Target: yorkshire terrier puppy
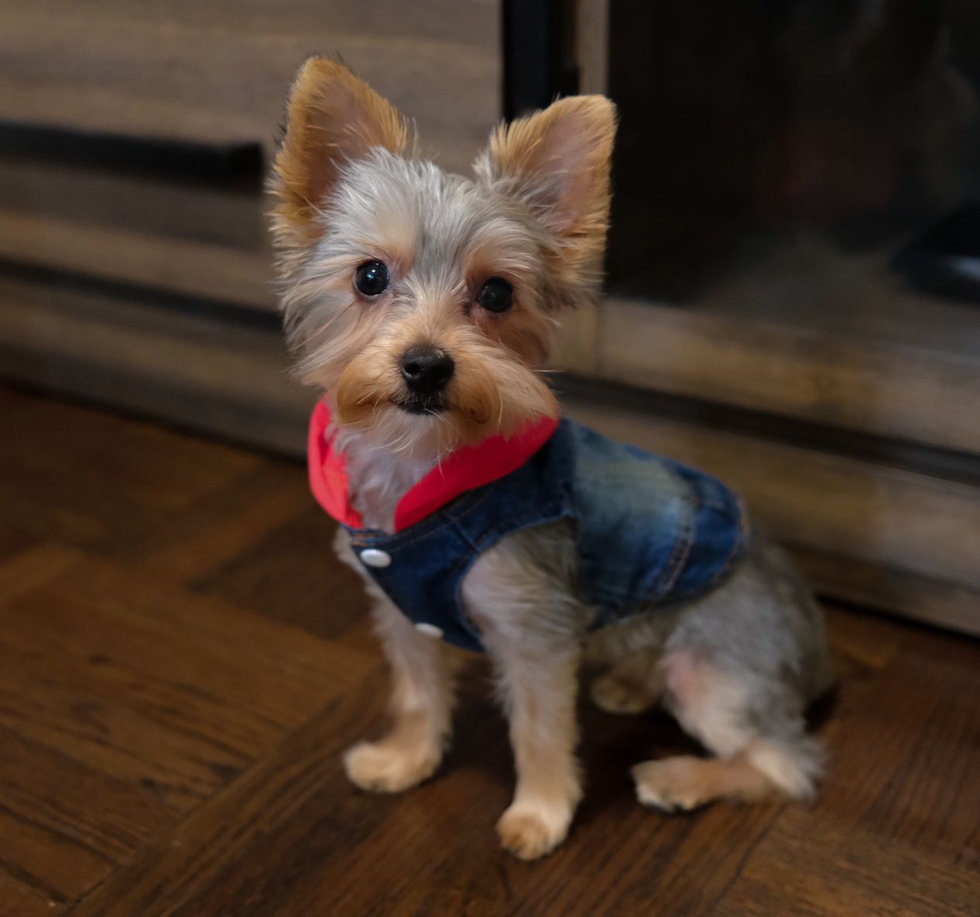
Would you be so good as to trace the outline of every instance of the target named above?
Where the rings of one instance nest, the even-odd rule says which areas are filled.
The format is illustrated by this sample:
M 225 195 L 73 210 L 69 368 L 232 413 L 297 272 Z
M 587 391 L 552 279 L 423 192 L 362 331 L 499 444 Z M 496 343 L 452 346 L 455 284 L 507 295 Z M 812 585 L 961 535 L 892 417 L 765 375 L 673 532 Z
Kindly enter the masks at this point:
M 821 767 L 820 749 L 805 733 L 804 708 L 830 683 L 821 612 L 778 549 L 749 527 L 741 501 L 719 481 L 676 463 L 612 441 L 562 418 L 543 374 L 563 311 L 596 298 L 607 225 L 615 106 L 602 96 L 570 97 L 494 131 L 471 179 L 446 173 L 413 154 L 411 132 L 399 112 L 341 64 L 314 57 L 301 68 L 289 97 L 286 132 L 276 162 L 274 223 L 287 331 L 303 379 L 324 393 L 310 425 L 310 477 L 315 496 L 339 522 L 339 555 L 364 577 L 393 676 L 390 731 L 378 741 L 356 744 L 344 757 L 349 778 L 363 789 L 397 793 L 429 778 L 439 765 L 450 734 L 454 679 L 442 641 L 489 652 L 496 667 L 516 762 L 517 792 L 497 825 L 503 846 L 525 860 L 545 855 L 564 840 L 583 790 L 575 755 L 577 674 L 584 658 L 606 667 L 591 689 L 596 705 L 614 714 L 640 713 L 661 702 L 713 756 L 644 761 L 631 770 L 640 802 L 667 811 L 692 809 L 717 799 L 811 798 Z

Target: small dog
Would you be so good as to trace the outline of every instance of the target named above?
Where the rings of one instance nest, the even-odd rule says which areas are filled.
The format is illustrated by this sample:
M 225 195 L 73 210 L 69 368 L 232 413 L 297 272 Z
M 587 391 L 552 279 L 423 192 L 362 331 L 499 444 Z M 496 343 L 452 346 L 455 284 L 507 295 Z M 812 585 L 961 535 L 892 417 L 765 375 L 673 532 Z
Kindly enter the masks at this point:
M 754 800 L 773 793 L 798 800 L 812 797 L 821 766 L 820 748 L 805 732 L 804 707 L 830 684 L 830 670 L 820 610 L 778 549 L 748 528 L 741 504 L 724 485 L 691 469 L 607 440 L 564 419 L 540 371 L 553 349 L 560 314 L 596 298 L 608 220 L 610 155 L 615 131 L 615 106 L 602 96 L 570 97 L 494 131 L 469 180 L 413 156 L 410 130 L 395 108 L 337 62 L 313 57 L 301 68 L 289 96 L 286 132 L 275 163 L 273 224 L 288 337 L 302 378 L 325 393 L 311 425 L 310 475 L 316 497 L 339 522 L 338 554 L 364 577 L 393 676 L 390 730 L 381 740 L 355 745 L 345 756 L 346 773 L 359 788 L 400 792 L 430 777 L 439 765 L 450 734 L 454 678 L 441 640 L 489 651 L 498 673 L 516 761 L 517 792 L 497 825 L 503 846 L 525 860 L 546 855 L 565 839 L 583 789 L 575 755 L 577 675 L 584 659 L 606 667 L 591 689 L 594 703 L 613 714 L 640 713 L 661 702 L 715 757 L 677 757 L 637 764 L 632 772 L 640 802 L 668 811 L 692 809 L 716 799 Z

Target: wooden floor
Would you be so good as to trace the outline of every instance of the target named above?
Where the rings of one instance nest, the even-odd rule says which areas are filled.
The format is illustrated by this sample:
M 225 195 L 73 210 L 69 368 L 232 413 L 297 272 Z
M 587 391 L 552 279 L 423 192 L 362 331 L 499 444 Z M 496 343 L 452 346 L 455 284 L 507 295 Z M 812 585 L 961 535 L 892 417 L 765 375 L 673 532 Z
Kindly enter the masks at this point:
M 492 826 L 508 801 L 512 778 L 504 724 L 489 700 L 480 661 L 467 667 L 454 747 L 437 779 L 402 797 L 373 797 L 350 788 L 339 765 L 343 748 L 383 728 L 384 667 L 368 631 L 359 586 L 331 555 L 332 525 L 308 496 L 303 467 L 117 416 L 0 388 L 0 914 L 9 917 L 44 915 L 374 915 L 815 915 L 980 915 L 980 643 L 855 612 L 830 610 L 831 634 L 843 677 L 839 696 L 821 729 L 832 752 L 824 794 L 814 808 L 720 805 L 688 817 L 644 811 L 633 798 L 627 765 L 687 744 L 661 715 L 620 721 L 583 708 L 588 792 L 568 843 L 545 862 L 524 865 L 498 851 Z

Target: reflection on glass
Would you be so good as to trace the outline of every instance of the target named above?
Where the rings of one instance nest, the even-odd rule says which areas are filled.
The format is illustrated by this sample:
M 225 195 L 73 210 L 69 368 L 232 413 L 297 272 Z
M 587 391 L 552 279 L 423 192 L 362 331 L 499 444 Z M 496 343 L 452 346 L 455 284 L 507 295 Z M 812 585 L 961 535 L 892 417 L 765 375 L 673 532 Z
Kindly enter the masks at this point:
M 980 128 L 980 5 L 973 0 L 810 0 L 661 3 L 642 4 L 613 0 L 610 15 L 609 91 L 620 105 L 622 126 L 615 168 L 616 193 L 609 260 L 610 289 L 681 304 L 813 317 L 846 325 L 859 311 L 861 327 L 887 333 L 897 318 L 914 314 L 925 305 L 962 311 L 957 324 L 980 319 L 980 228 Z

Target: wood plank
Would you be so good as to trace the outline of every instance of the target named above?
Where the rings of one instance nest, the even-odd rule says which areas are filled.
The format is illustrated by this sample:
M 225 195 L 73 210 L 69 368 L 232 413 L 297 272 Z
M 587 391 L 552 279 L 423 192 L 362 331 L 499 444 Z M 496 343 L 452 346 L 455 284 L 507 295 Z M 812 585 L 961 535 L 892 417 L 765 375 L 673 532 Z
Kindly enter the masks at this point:
M 598 337 L 599 331 L 600 311 L 599 307 L 582 307 L 566 317 L 563 322 L 557 350 L 552 361 L 554 368 L 587 376 L 596 374 L 599 357 Z
M 164 468 L 172 451 L 186 460 L 193 452 L 181 434 L 114 417 L 101 427 L 89 411 L 0 392 L 0 469 L 30 490 L 47 485 L 10 457 L 37 454 L 50 475 L 96 479 L 102 452 L 122 442 L 114 472 L 127 486 L 103 489 L 103 502 L 130 502 L 126 489 L 147 483 L 154 462 L 161 466 L 162 503 L 186 520 L 189 548 L 181 553 L 174 514 L 146 517 L 147 532 L 129 555 L 117 543 L 101 558 L 88 548 L 53 544 L 0 516 L 0 656 L 9 664 L 0 673 L 0 914 L 184 915 L 361 913 L 459 915 L 638 914 L 669 903 L 672 914 L 926 917 L 973 914 L 980 871 L 980 643 L 912 625 L 832 608 L 827 623 L 842 683 L 821 732 L 830 747 L 830 765 L 821 800 L 813 807 L 718 805 L 684 818 L 646 811 L 635 802 L 627 768 L 638 760 L 697 750 L 664 716 L 607 717 L 583 700 L 581 753 L 588 791 L 568 842 L 542 863 L 523 864 L 499 852 L 492 825 L 508 801 L 513 777 L 506 725 L 492 701 L 485 659 L 464 666 L 454 745 L 436 779 L 398 798 L 363 794 L 349 786 L 338 759 L 348 744 L 382 731 L 387 683 L 378 651 L 354 647 L 345 631 L 320 640 L 311 602 L 298 615 L 276 603 L 277 589 L 287 601 L 307 589 L 326 607 L 329 597 L 318 580 L 335 582 L 339 617 L 349 621 L 364 605 L 335 574 L 321 517 L 295 504 L 281 518 L 270 512 L 276 494 L 299 494 L 306 484 L 301 466 L 263 457 L 235 464 L 226 447 L 202 443 L 181 496 L 176 475 Z M 20 424 L 32 414 L 66 430 L 75 449 L 43 450 L 42 424 L 16 442 Z M 60 501 L 34 494 L 38 515 L 55 515 Z M 252 529 L 252 536 L 231 537 L 235 527 Z M 249 515 L 249 490 L 261 509 Z M 154 545 L 168 558 L 154 565 Z
M 575 56 L 580 72 L 580 92 L 584 94 L 606 94 L 608 81 L 609 27 L 609 0 L 575 0 Z
M 44 543 L 8 555 L 0 564 L 0 756 L 0 871 L 14 901 L 61 904 L 78 899 L 177 818 L 221 790 L 274 744 L 377 666 L 376 656 L 323 641 L 209 597 L 200 596 L 138 571 Z
M 358 3 L 293 0 L 272 12 L 261 0 L 201 5 L 181 0 L 134 5 L 114 1 L 84 10 L 62 0 L 45 0 L 8 10 L 0 40 L 0 118 L 118 133 L 214 141 L 259 140 L 269 152 L 282 114 L 286 88 L 299 63 L 315 49 L 338 54 L 418 123 L 424 145 L 440 151 L 440 160 L 455 170 L 466 169 L 499 115 L 499 4 L 497 0 L 441 1 L 419 5 L 380 0 Z M 452 61 L 452 80 L 445 80 L 445 62 Z
M 743 872 L 718 907 L 710 911 L 711 917 L 784 917 L 848 917 L 859 914 L 880 917 L 975 917 L 980 891 L 980 879 L 940 858 L 926 856 L 902 844 L 884 843 L 881 838 L 859 829 L 853 832 L 814 829 L 812 820 L 788 812 L 753 854 Z
M 905 616 L 925 622 L 980 636 L 980 591 L 939 579 L 923 576 L 880 564 L 860 561 L 852 557 L 809 549 L 798 545 L 788 544 L 801 570 L 822 596 Z
M 382 692 L 365 687 L 335 702 L 264 757 L 257 765 L 206 806 L 200 808 L 171 832 L 147 846 L 128 868 L 120 871 L 71 911 L 74 917 L 173 914 L 224 873 L 228 866 L 263 841 L 264 836 L 290 819 L 310 812 L 313 801 L 323 806 L 316 813 L 317 821 L 327 820 L 328 831 L 321 839 L 321 845 L 369 831 L 382 813 L 366 814 L 350 792 L 337 792 L 341 774 L 337 756 L 348 738 L 361 723 L 377 718 L 382 702 Z M 306 855 L 315 856 L 317 852 L 306 848 Z M 325 799 L 324 788 L 334 791 Z
M 862 665 L 846 668 L 844 699 L 827 732 L 839 769 L 827 789 L 828 802 L 813 808 L 716 806 L 687 819 L 644 812 L 634 800 L 624 771 L 640 755 L 669 753 L 683 743 L 673 728 L 659 718 L 620 719 L 583 709 L 583 748 L 589 791 L 572 836 L 550 859 L 529 866 L 499 855 L 491 826 L 507 799 L 509 766 L 504 725 L 466 681 L 454 750 L 438 779 L 397 799 L 363 795 L 349 789 L 339 768 L 328 763 L 351 737 L 380 727 L 381 686 L 368 681 L 349 699 L 306 726 L 259 765 L 262 776 L 247 774 L 110 880 L 78 908 L 77 914 L 225 914 L 260 909 L 288 917 L 315 912 L 460 915 L 643 914 L 656 902 L 670 900 L 673 913 L 830 914 L 849 917 L 881 892 L 882 914 L 934 914 L 949 900 L 952 914 L 960 914 L 976 879 L 951 858 L 952 846 L 923 847 L 922 876 L 912 872 L 909 845 L 892 846 L 862 830 L 843 831 L 824 821 L 857 801 L 846 789 L 853 755 L 861 756 L 868 774 L 887 768 L 893 752 L 868 735 L 859 750 L 848 746 L 889 685 L 878 680 L 899 675 L 916 656 L 920 642 L 913 630 L 837 611 L 830 620 L 835 647 Z M 859 801 L 866 806 L 886 781 L 860 779 Z M 889 793 L 880 810 L 898 816 L 906 802 Z M 938 838 L 947 814 L 938 807 L 927 828 Z M 932 634 L 936 651 L 956 646 L 951 638 Z M 897 740 L 906 733 L 902 719 L 888 718 Z M 909 891 L 912 908 L 890 910 Z M 957 725 L 948 722 L 942 733 L 953 740 Z M 964 658 L 976 656 L 975 645 L 964 643 Z M 977 780 L 958 787 L 975 793 Z
M 826 824 L 843 833 L 869 832 L 881 847 L 905 847 L 906 851 L 960 865 L 980 880 L 980 789 L 975 764 L 980 748 L 980 684 L 976 670 L 977 641 L 952 640 L 939 633 L 908 626 L 899 649 L 873 679 L 849 689 L 846 682 L 841 691 L 825 793 L 819 813 Z
M 144 542 L 144 532 L 167 521 L 176 526 L 190 507 L 255 472 L 262 459 L 218 444 L 169 433 L 157 427 L 108 414 L 22 395 L 0 409 L 0 422 L 9 435 L 0 438 L 0 498 L 4 507 L 2 530 L 29 533 L 41 541 L 57 543 L 50 549 L 58 560 L 58 543 L 117 556 Z M 65 451 L 73 457 L 70 473 L 65 471 Z M 168 460 L 161 465 L 160 456 L 165 452 Z M 19 571 L 21 581 L 30 571 Z
M 269 229 L 262 215 L 261 176 L 256 174 L 230 180 L 197 177 L 183 180 L 177 175 L 141 171 L 124 165 L 106 167 L 87 160 L 82 164 L 50 157 L 55 151 L 47 149 L 34 156 L 25 153 L 0 157 L 0 200 L 5 220 L 14 215 L 42 215 L 49 220 L 118 231 L 121 239 L 128 233 L 196 241 L 203 245 L 261 251 L 266 245 Z
M 667 823 L 637 806 L 624 779 L 619 781 L 619 793 L 602 790 L 606 811 L 586 806 L 567 844 L 546 862 L 530 867 L 499 858 L 492 829 L 497 812 L 490 811 L 473 820 L 473 831 L 483 831 L 483 840 L 464 836 L 453 845 L 454 817 L 437 803 L 447 797 L 461 809 L 475 788 L 464 786 L 450 796 L 448 786 L 430 806 L 431 816 L 417 807 L 400 817 L 416 819 L 417 841 L 392 817 L 382 824 L 373 837 L 326 867 L 326 877 L 313 877 L 282 904 L 282 914 L 292 917 L 329 908 L 332 889 L 347 913 L 506 915 L 595 914 L 624 915 L 646 913 L 656 900 L 671 900 L 672 913 L 705 913 L 737 874 L 740 863 L 763 835 L 777 811 L 763 807 L 750 812 L 718 809 L 709 814 L 703 833 L 690 831 L 682 822 Z M 382 885 L 365 883 L 363 874 L 365 858 L 373 855 L 390 865 L 392 880 Z M 496 872 L 468 870 L 460 877 L 456 863 L 495 860 L 500 864 Z M 695 874 L 690 865 L 708 860 L 713 869 Z M 438 878 L 434 883 L 420 883 L 416 878 L 425 872 Z
M 22 882 L 5 873 L 0 873 L 0 917 L 35 917 L 60 913 L 57 909 L 62 902 L 38 888 L 31 878 Z
M 386 0 L 364 3 L 293 1 L 275 17 L 259 2 L 212 4 L 208 11 L 179 0 L 141 5 L 110 3 L 83 12 L 68 2 L 46 0 L 8 11 L 0 37 L 0 117 L 6 121 L 146 138 L 205 143 L 258 142 L 271 163 L 290 79 L 312 49 L 340 55 L 419 126 L 422 154 L 455 171 L 466 172 L 500 115 L 499 1 L 479 0 L 458 4 L 445 0 L 416 9 Z M 265 196 L 175 183 L 159 189 L 154 178 L 15 159 L 0 161 L 0 258 L 274 311 L 272 258 L 264 216 Z M 451 85 L 442 77 L 444 60 L 454 61 Z
M 652 816 L 637 805 L 623 776 L 626 765 L 638 755 L 649 724 L 615 722 L 591 712 L 589 725 L 601 724 L 621 739 L 614 751 L 597 741 L 585 751 L 591 791 L 605 803 L 586 807 L 569 843 L 549 860 L 531 867 L 500 856 L 492 826 L 507 801 L 509 764 L 504 725 L 498 714 L 488 717 L 487 702 L 465 693 L 456 753 L 440 778 L 400 798 L 382 798 L 353 792 L 335 761 L 341 747 L 359 733 L 378 729 L 382 695 L 378 685 L 366 683 L 362 692 L 301 729 L 265 761 L 187 819 L 172 835 L 164 835 L 129 868 L 120 872 L 72 912 L 76 914 L 220 914 L 260 907 L 282 915 L 318 913 L 455 914 L 566 913 L 632 913 L 665 889 L 681 911 L 695 913 L 719 896 L 778 809 L 762 806 L 750 812 L 719 808 L 708 814 L 711 829 L 694 834 L 689 821 Z M 713 875 L 695 875 L 687 866 L 712 850 Z M 597 855 L 596 838 L 617 839 Z M 465 868 L 490 861 L 499 863 L 498 869 Z
M 94 853 L 86 881 L 95 882 L 107 872 L 106 863 L 121 863 L 163 826 L 173 820 L 174 812 L 148 789 L 115 779 L 59 751 L 26 740 L 14 732 L 2 728 L 0 732 L 0 794 L 5 810 L 15 824 L 22 821 L 39 826 L 50 834 L 66 839 L 68 845 L 79 845 Z
M 722 916 L 875 914 L 917 917 L 975 914 L 980 895 L 980 794 L 975 765 L 980 746 L 980 688 L 975 671 L 977 644 L 908 628 L 898 647 L 874 673 L 860 682 L 845 676 L 830 742 L 830 765 L 821 802 L 811 811 L 787 809 L 752 855 L 715 915 Z
M 269 537 L 311 510 L 312 499 L 307 481 L 297 473 L 298 463 L 269 461 L 254 473 L 237 480 L 214 495 L 197 503 L 191 519 L 185 514 L 175 515 L 116 551 L 117 555 L 131 563 L 137 563 L 145 574 L 184 584 L 192 584 L 213 573 L 218 573 L 261 548 Z M 328 518 L 322 513 L 319 522 L 325 527 L 323 546 L 329 547 L 333 531 Z
M 74 567 L 80 561 L 80 556 L 77 552 L 57 544 L 36 541 L 22 550 L 11 553 L 7 556 L 0 557 L 0 600 L 9 599 L 30 592 Z
M 304 488 L 305 511 L 278 525 L 266 529 L 246 545 L 234 534 L 248 528 L 249 518 L 236 513 L 217 518 L 200 533 L 201 540 L 225 544 L 234 537 L 241 546 L 235 557 L 224 556 L 217 564 L 211 552 L 198 551 L 192 568 L 182 565 L 177 567 L 196 591 L 217 597 L 236 606 L 294 625 L 325 639 L 359 642 L 355 630 L 369 628 L 368 603 L 360 577 L 335 559 L 333 548 L 336 526 L 313 500 L 304 480 L 296 482 Z M 375 642 L 369 639 L 368 645 L 375 650 Z
M 0 257 L 12 262 L 93 276 L 186 295 L 239 304 L 272 312 L 277 307 L 270 288 L 273 276 L 271 251 L 264 243 L 251 250 L 233 248 L 201 241 L 135 232 L 131 229 L 72 221 L 40 213 L 20 213 L 4 211 L 0 220 Z
M 855 685 L 861 685 L 872 680 L 880 670 L 890 663 L 901 649 L 904 641 L 909 638 L 909 629 L 884 616 L 862 613 L 833 606 L 825 606 L 828 641 L 840 680 Z
M 903 308 L 899 299 L 887 301 L 890 311 L 887 323 L 874 312 L 860 334 L 863 302 L 846 302 L 857 317 L 849 323 L 832 321 L 840 312 L 793 302 L 764 314 L 732 302 L 676 307 L 612 298 L 603 305 L 597 342 L 600 353 L 598 375 L 603 379 L 858 431 L 909 440 L 947 449 L 980 453 L 980 427 L 975 420 L 975 405 L 980 402 L 980 326 L 971 310 L 922 297 Z
M 4 687 L 0 724 L 37 743 L 49 746 L 136 788 L 152 788 L 155 797 L 181 809 L 208 795 L 280 734 L 302 722 L 373 662 L 346 648 L 336 649 L 211 598 L 204 598 L 88 558 L 83 571 L 71 570 L 25 595 L 6 599 L 0 607 L 4 656 L 8 663 L 0 678 Z M 33 684 L 32 692 L 18 693 L 16 685 Z
M 107 485 L 106 476 L 110 474 L 113 498 L 125 502 L 131 512 L 136 502 L 143 513 L 155 507 L 167 510 L 183 510 L 212 495 L 238 479 L 246 477 L 263 466 L 263 457 L 212 441 L 180 434 L 154 423 L 8 389 L 12 397 L 0 409 L 0 421 L 11 434 L 0 439 L 0 459 L 5 477 L 19 477 L 42 497 L 59 480 L 101 486 L 103 498 Z M 65 475 L 65 446 L 70 446 L 71 475 Z M 24 476 L 38 474 L 40 481 Z M 165 451 L 167 462 L 158 461 Z M 97 511 L 97 505 L 85 509 Z
M 186 313 L 140 297 L 132 291 L 81 289 L 50 283 L 34 283 L 8 275 L 0 277 L 0 342 L 0 374 L 37 385 L 76 392 L 185 423 L 197 423 L 225 435 L 278 448 L 298 448 L 306 441 L 303 431 L 314 395 L 289 379 L 289 362 L 278 326 L 244 322 L 222 310 L 195 309 Z

